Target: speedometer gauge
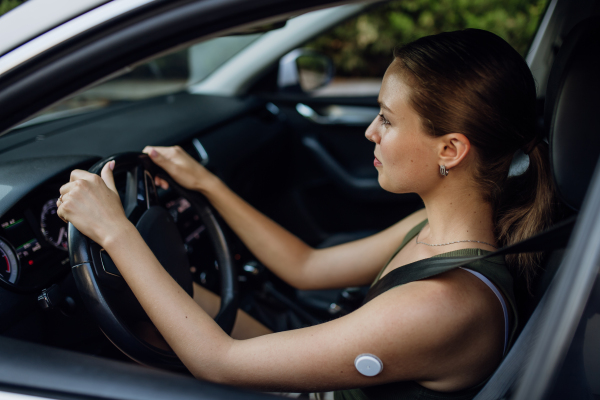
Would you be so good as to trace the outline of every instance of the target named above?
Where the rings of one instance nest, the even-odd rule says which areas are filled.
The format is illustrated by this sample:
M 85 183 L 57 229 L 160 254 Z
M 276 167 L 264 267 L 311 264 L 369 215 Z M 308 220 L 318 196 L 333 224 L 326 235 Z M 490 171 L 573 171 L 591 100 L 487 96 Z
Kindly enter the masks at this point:
M 19 264 L 18 259 L 11 245 L 4 241 L 5 240 L 0 239 L 0 279 L 8 283 L 15 284 L 18 278 L 19 272 Z
M 57 214 L 57 205 L 56 205 L 58 198 L 49 200 L 44 204 L 41 215 L 41 230 L 47 241 L 55 247 L 65 251 L 68 250 L 67 231 L 67 225 Z

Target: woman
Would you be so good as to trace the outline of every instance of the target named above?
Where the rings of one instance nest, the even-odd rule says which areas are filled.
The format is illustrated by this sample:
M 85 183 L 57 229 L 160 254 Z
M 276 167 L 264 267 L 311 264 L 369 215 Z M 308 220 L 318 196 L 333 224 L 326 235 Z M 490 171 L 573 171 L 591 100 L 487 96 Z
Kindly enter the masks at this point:
M 545 145 L 535 134 L 535 85 L 529 69 L 519 54 L 498 36 L 481 30 L 467 30 L 424 37 L 399 49 L 385 75 L 379 97 L 381 112 L 366 131 L 366 138 L 375 144 L 375 165 L 382 188 L 395 193 L 417 192 L 426 207 L 372 237 L 326 249 L 314 250 L 243 201 L 179 148 L 146 147 L 145 152 L 184 187 L 203 193 L 259 260 L 290 285 L 304 290 L 367 285 L 375 279 L 389 284 L 373 286 L 365 304 L 353 313 L 322 325 L 268 335 L 266 329 L 246 315 L 238 320 L 233 337 L 253 337 L 244 341 L 228 337 L 198 304 L 210 309 L 211 300 L 196 286 L 196 303 L 165 272 L 131 223 L 126 219 L 112 179 L 113 162 L 104 167 L 100 178 L 83 171 L 73 171 L 70 182 L 62 187 L 58 213 L 106 250 L 164 338 L 196 378 L 267 391 L 336 391 L 336 398 L 471 398 L 495 369 L 505 353 L 517 323 L 508 265 L 530 277 L 537 261 L 533 255 L 505 260 L 492 258 L 466 269 L 456 269 L 421 280 L 419 266 L 427 266 L 431 258 L 486 253 L 539 232 L 551 223 L 552 200 Z M 374 376 L 362 375 L 355 366 L 356 357 L 366 353 L 379 358 L 384 368 Z M 512 156 L 519 148 L 529 154 L 530 164 L 525 174 L 507 179 Z M 408 284 L 393 284 L 406 271 L 412 271 Z

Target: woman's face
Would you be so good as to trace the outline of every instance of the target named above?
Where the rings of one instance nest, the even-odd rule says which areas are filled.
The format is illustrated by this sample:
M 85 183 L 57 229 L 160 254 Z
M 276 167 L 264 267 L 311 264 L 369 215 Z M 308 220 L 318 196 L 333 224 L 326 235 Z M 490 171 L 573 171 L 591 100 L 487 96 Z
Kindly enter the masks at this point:
M 399 67 L 397 59 L 390 65 L 384 76 L 379 96 L 380 113 L 366 130 L 365 137 L 376 144 L 374 165 L 379 172 L 379 182 L 382 188 L 390 192 L 399 193 L 415 192 L 424 196 L 439 180 L 439 173 L 438 158 L 436 150 L 436 139 L 425 133 L 419 116 L 410 106 L 408 102 L 408 94 L 410 89 L 403 81 L 399 72 Z

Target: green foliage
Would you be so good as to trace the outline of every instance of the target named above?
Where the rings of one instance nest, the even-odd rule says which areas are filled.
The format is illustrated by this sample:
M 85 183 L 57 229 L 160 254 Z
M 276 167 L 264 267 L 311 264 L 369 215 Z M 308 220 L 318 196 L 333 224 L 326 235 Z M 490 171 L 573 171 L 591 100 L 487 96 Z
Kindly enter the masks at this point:
M 538 25 L 539 20 L 546 8 L 547 0 L 397 0 L 381 5 L 377 5 L 358 17 L 347 21 L 309 43 L 306 47 L 322 52 L 332 57 L 337 69 L 336 75 L 343 76 L 381 77 L 392 59 L 392 52 L 394 47 L 413 41 L 423 36 L 449 31 L 471 28 L 488 30 L 507 40 L 516 50 L 525 55 Z
M 15 8 L 24 2 L 26 0 L 0 0 L 0 15 L 2 15 Z

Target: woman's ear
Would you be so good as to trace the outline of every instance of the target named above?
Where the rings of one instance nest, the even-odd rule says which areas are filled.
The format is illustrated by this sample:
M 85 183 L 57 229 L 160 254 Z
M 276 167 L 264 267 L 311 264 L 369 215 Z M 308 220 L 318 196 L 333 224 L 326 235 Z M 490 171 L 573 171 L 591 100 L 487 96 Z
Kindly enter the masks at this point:
M 450 133 L 438 138 L 440 139 L 439 148 L 439 159 L 440 165 L 445 165 L 447 169 L 452 169 L 459 165 L 469 153 L 471 147 L 470 142 L 464 134 L 458 133 Z

